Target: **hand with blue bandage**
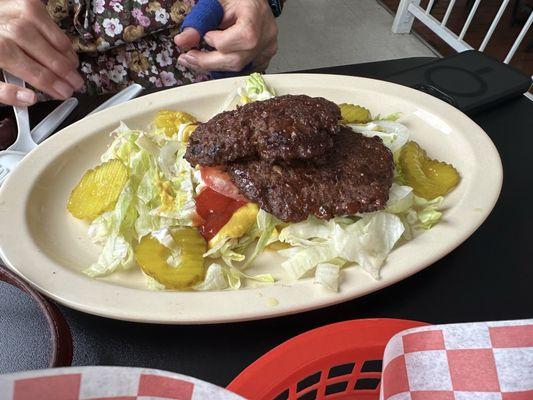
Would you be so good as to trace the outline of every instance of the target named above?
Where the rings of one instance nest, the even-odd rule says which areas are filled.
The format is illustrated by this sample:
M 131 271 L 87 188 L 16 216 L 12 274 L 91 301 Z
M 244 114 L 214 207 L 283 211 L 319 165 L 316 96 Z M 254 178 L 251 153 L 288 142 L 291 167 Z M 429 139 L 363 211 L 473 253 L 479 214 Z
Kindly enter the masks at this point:
M 235 72 L 248 73 L 254 71 L 264 72 L 277 50 L 277 27 L 276 22 L 267 0 L 199 0 L 195 6 L 185 19 L 180 33 L 174 37 L 174 42 L 182 52 L 178 60 L 181 65 L 198 72 L 211 72 L 214 77 L 223 77 Z M 214 50 L 208 51 L 201 51 L 196 49 L 202 38 Z

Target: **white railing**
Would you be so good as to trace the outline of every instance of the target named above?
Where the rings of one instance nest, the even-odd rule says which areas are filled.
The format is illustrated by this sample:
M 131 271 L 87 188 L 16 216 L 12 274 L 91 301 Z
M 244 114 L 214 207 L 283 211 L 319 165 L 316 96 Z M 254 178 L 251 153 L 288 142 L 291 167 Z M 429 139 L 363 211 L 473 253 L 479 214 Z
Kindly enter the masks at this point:
M 420 6 L 420 0 L 401 0 L 399 7 L 393 22 L 392 29 L 394 33 L 410 33 L 415 18 L 421 22 L 455 50 L 459 52 L 473 49 L 473 47 L 464 41 L 464 37 L 480 4 L 481 0 L 476 0 L 458 36 L 446 26 L 452 11 L 457 0 L 451 0 L 441 21 L 430 15 L 435 0 L 430 0 L 427 7 L 425 9 Z M 503 0 L 478 50 L 484 51 L 499 23 L 510 1 L 511 0 Z M 509 63 L 526 35 L 533 22 L 533 12 L 531 12 L 527 21 L 508 52 L 503 62 Z
M 392 25 L 392 32 L 397 33 L 410 33 L 415 18 L 421 22 L 450 46 L 458 52 L 475 49 L 471 45 L 464 41 L 464 37 L 467 32 L 480 4 L 481 0 L 475 0 L 464 24 L 458 36 L 446 26 L 452 11 L 457 0 L 451 0 L 441 21 L 431 15 L 431 11 L 434 4 L 435 0 L 430 0 L 425 9 L 420 6 L 420 0 L 401 0 Z M 494 19 L 490 25 L 478 50 L 484 51 L 499 23 L 510 1 L 511 0 L 503 0 Z M 503 61 L 507 65 L 512 59 L 527 33 L 533 23 L 533 10 L 514 42 Z M 531 93 L 525 93 L 529 99 L 533 100 Z

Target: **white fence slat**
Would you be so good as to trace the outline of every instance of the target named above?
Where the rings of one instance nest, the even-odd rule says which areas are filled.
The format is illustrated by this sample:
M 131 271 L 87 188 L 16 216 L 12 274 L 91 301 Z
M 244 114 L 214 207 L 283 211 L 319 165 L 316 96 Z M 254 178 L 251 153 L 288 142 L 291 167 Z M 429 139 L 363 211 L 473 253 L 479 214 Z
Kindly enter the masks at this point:
M 448 6 L 445 14 L 440 25 L 445 26 L 451 14 L 453 8 L 455 4 L 456 0 L 451 0 L 449 5 Z
M 425 11 L 426 14 L 430 14 L 435 1 L 436 0 L 430 0 L 427 7 Z
M 533 11 L 532 11 L 529 16 L 529 17 L 512 46 L 509 52 L 503 62 L 507 64 L 508 63 L 509 63 L 512 58 L 520 45 L 527 32 L 533 23 Z
M 479 48 L 479 51 L 484 51 L 491 37 L 501 18 L 510 0 L 504 0 L 501 5 L 497 13 L 484 38 L 482 43 Z
M 462 29 L 459 36 L 459 39 L 462 40 L 468 29 L 476 12 L 481 0 L 476 0 L 472 7 L 472 8 Z

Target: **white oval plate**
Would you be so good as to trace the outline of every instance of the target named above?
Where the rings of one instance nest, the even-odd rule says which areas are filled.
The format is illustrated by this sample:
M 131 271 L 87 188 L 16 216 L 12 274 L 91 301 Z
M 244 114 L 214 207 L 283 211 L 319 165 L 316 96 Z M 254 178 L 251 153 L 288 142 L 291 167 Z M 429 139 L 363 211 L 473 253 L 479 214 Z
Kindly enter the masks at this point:
M 230 92 L 243 83 L 243 78 L 224 79 L 169 90 L 136 99 L 93 115 L 66 128 L 42 144 L 26 157 L 6 181 L 0 191 L 0 246 L 2 256 L 11 268 L 45 294 L 64 305 L 89 313 L 123 320 L 177 324 L 216 323 L 264 318 L 289 314 L 331 305 L 361 296 L 392 284 L 417 272 L 446 255 L 469 237 L 488 216 L 498 198 L 502 181 L 502 166 L 497 150 L 482 129 L 466 116 L 446 103 L 418 91 L 394 84 L 368 79 L 333 75 L 288 74 L 266 76 L 267 82 L 280 94 L 290 93 L 322 96 L 338 103 L 349 102 L 364 105 L 375 114 L 403 113 L 402 122 L 409 127 L 413 139 L 420 143 L 432 157 L 450 162 L 460 171 L 462 178 L 460 185 L 446 197 L 444 219 L 437 226 L 395 249 L 390 255 L 382 271 L 382 280 L 376 281 L 355 266 L 343 270 L 340 293 L 329 292 L 313 284 L 311 279 L 291 283 L 282 273 L 277 255 L 267 252 L 258 259 L 251 272 L 273 271 L 279 282 L 271 286 L 249 287 L 236 291 L 202 292 L 162 292 L 147 290 L 140 270 L 116 273 L 107 278 L 93 280 L 80 272 L 97 259 L 99 248 L 88 240 L 86 223 L 74 219 L 65 208 L 68 196 L 84 172 L 98 164 L 100 156 L 111 141 L 108 134 L 122 121 L 135 128 L 145 128 L 158 110 L 169 108 L 187 111 L 205 121 L 218 111 Z

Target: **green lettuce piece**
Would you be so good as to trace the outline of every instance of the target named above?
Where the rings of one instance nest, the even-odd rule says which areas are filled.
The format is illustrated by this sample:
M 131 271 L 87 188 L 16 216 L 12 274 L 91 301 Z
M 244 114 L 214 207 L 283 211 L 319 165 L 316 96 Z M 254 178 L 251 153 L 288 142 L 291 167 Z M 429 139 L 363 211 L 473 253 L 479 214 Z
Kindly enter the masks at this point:
M 429 229 L 439 222 L 442 216 L 442 212 L 438 211 L 441 206 L 444 199 L 442 196 L 436 198 L 431 200 L 427 200 L 417 196 L 414 196 L 414 203 L 417 210 L 417 215 L 419 223 L 415 226 L 418 228 L 425 229 Z
M 394 122 L 401 118 L 403 114 L 402 112 L 396 112 L 382 117 L 379 113 L 373 120 L 376 121 L 390 121 Z
M 135 143 L 141 132 L 134 130 L 130 130 L 122 121 L 118 128 L 113 131 L 110 135 L 115 137 L 111 145 L 101 157 L 101 162 L 106 162 L 112 159 L 118 159 L 127 165 L 131 153 L 138 151 L 138 147 Z
M 379 271 L 385 259 L 404 232 L 404 224 L 398 216 L 385 212 L 378 212 L 370 214 L 363 214 L 361 218 L 356 220 L 352 218 L 336 218 L 329 221 L 322 221 L 310 218 L 302 223 L 287 226 L 280 233 L 280 240 L 290 243 L 297 243 L 298 247 L 277 251 L 280 255 L 288 259 L 281 264 L 296 280 L 312 272 L 320 264 L 327 263 L 341 266 L 346 262 L 355 262 L 375 278 L 379 278 Z
M 261 74 L 259 73 L 253 73 L 248 76 L 245 82 L 244 87 L 238 88 L 238 93 L 241 99 L 241 103 L 245 104 L 250 102 L 266 100 L 275 97 L 275 93 L 273 89 L 269 88 L 266 84 Z
M 254 250 L 243 265 L 242 270 L 246 269 L 264 249 L 269 243 L 275 230 L 276 225 L 280 222 L 279 220 L 269 213 L 261 209 L 260 209 L 257 215 L 256 224 L 257 224 L 257 228 L 260 233 L 260 235 L 256 243 Z
M 382 139 L 385 146 L 386 146 L 394 153 L 398 151 L 406 144 L 410 137 L 408 129 L 405 125 L 397 122 L 386 120 L 379 120 L 377 121 L 373 121 L 366 124 L 350 124 L 348 125 L 351 129 L 368 137 L 378 136 Z
M 246 256 L 234 250 L 238 245 L 238 239 L 232 238 L 226 238 L 218 243 L 204 254 L 204 258 L 215 258 L 213 259 L 221 258 L 227 266 L 233 266 L 233 262 L 243 262 Z
M 131 268 L 135 265 L 132 247 L 130 243 L 135 236 L 134 226 L 136 215 L 133 194 L 131 186 L 127 185 L 122 192 L 118 199 L 114 209 L 101 215 L 94 220 L 89 227 L 88 234 L 92 241 L 99 244 L 103 244 L 103 248 L 98 260 L 83 272 L 92 277 L 108 275 L 118 269 L 127 269 Z
M 314 278 L 314 283 L 320 284 L 325 288 L 338 293 L 340 281 L 340 266 L 332 263 L 322 263 L 317 265 Z
M 205 280 L 194 286 L 194 290 L 202 291 L 213 290 L 238 289 L 242 286 L 242 278 L 249 280 L 262 283 L 273 283 L 274 279 L 271 274 L 248 275 L 241 271 L 237 268 L 229 266 L 224 266 L 217 263 L 213 263 L 207 269 Z
M 390 213 L 397 214 L 406 212 L 413 207 L 415 197 L 413 192 L 413 188 L 409 186 L 399 185 L 397 183 L 393 183 L 389 192 L 389 198 L 385 210 Z
M 398 216 L 384 212 L 380 212 L 366 215 L 355 223 L 345 228 L 336 225 L 333 235 L 332 244 L 336 251 L 337 256 L 349 262 L 355 262 L 358 264 L 375 279 L 379 279 L 380 275 L 380 270 L 386 258 L 402 235 L 405 229 L 404 225 Z
M 300 222 L 291 224 L 280 231 L 279 240 L 282 242 L 288 243 L 292 246 L 312 246 L 318 242 L 322 242 L 330 238 L 332 226 L 327 224 L 311 215 L 307 220 Z
M 315 268 L 318 264 L 327 262 L 338 256 L 335 248 L 329 244 L 316 244 L 301 249 L 280 265 L 295 279 L 299 279 Z
M 229 288 L 229 283 L 227 277 L 227 273 L 224 267 L 217 263 L 213 263 L 208 267 L 205 278 L 203 281 L 197 284 L 192 288 L 195 290 L 202 291 L 219 290 L 223 290 Z
M 120 268 L 125 269 L 129 269 L 135 266 L 135 262 L 131 245 L 120 235 L 112 235 L 106 241 L 102 251 L 97 261 L 88 268 L 83 271 L 86 274 L 91 277 L 99 277 L 108 275 L 116 270 Z

